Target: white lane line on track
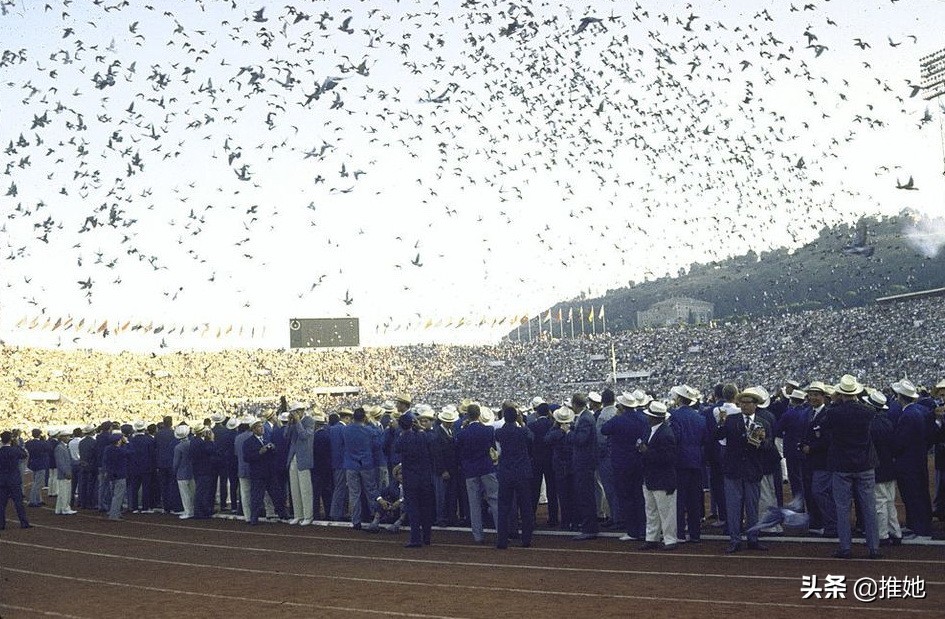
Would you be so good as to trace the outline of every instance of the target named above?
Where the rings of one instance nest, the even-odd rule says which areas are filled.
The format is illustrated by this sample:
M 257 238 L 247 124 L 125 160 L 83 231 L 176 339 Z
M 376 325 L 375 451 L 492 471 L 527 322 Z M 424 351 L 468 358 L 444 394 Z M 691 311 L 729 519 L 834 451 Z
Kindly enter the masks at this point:
M 537 590 L 518 588 L 475 586 L 448 583 L 403 581 L 374 578 L 342 577 L 341 576 L 265 570 L 155 559 L 68 549 L 2 540 L 0 542 L 56 552 L 61 551 L 107 559 L 122 559 L 136 562 L 203 569 L 212 569 L 250 574 L 257 574 L 355 582 L 369 584 L 388 584 L 402 586 L 413 586 L 422 585 L 426 587 L 491 592 L 505 592 L 509 593 L 582 598 L 597 598 L 630 601 L 662 601 L 683 603 L 757 607 L 779 607 L 805 609 L 826 609 L 859 611 L 898 612 L 916 614 L 938 614 L 938 610 L 911 609 L 871 606 L 854 606 L 799 604 L 776 602 L 757 602 L 734 600 L 671 598 L 659 596 L 642 596 L 622 594 L 601 594 L 571 591 Z M 174 592 L 174 590 L 43 573 L 26 570 L 6 568 L 10 571 L 89 582 L 94 582 L 164 592 Z M 429 615 L 420 615 L 404 613 L 385 613 L 413 617 L 432 617 Z M 230 596 L 183 592 L 188 594 L 224 598 Z M 360 610 L 334 607 L 318 607 L 327 609 L 350 610 Z M 265 600 L 254 600 L 265 603 L 282 603 Z M 362 611 L 383 614 L 382 611 Z M 284 602 L 289 605 L 294 603 Z
M 307 535 L 296 535 L 258 531 L 249 527 L 237 529 L 225 529 L 136 521 L 127 522 L 153 527 L 217 533 L 233 535 L 295 539 L 300 540 L 317 540 L 400 546 L 403 542 L 366 537 L 362 538 L 342 538 L 329 536 Z M 794 556 L 771 555 L 767 553 L 759 554 L 717 555 L 676 552 L 658 555 L 667 558 L 717 558 L 724 561 L 745 560 L 762 560 L 768 562 L 775 560 L 798 562 L 824 562 L 837 563 L 837 559 L 830 557 Z M 544 548 L 532 546 L 528 552 L 592 554 L 653 557 L 655 553 L 651 551 L 628 551 L 579 548 Z M 887 558 L 879 560 L 872 560 L 870 564 L 920 564 L 945 565 L 945 559 L 911 559 Z M 489 546 L 466 544 L 437 544 L 438 546 L 451 548 L 489 550 Z M 70 529 L 48 525 L 35 525 L 39 527 L 75 533 L 92 533 L 81 529 Z M 517 548 L 516 552 L 521 552 L 526 550 Z
M 796 581 L 797 577 L 754 574 L 733 574 L 729 571 L 719 573 L 705 572 L 693 573 L 689 572 L 613 569 L 607 569 L 596 567 L 577 567 L 547 566 L 524 564 L 459 561 L 454 558 L 446 561 L 408 557 L 387 557 L 306 551 L 300 550 L 284 550 L 269 548 L 200 543 L 199 547 L 226 550 L 244 550 L 268 554 L 316 557 L 334 559 L 378 562 L 411 563 L 429 565 L 445 565 L 451 567 L 469 567 L 491 569 L 506 569 L 527 571 L 605 574 L 635 576 L 652 576 L 737 579 L 748 580 L 783 581 Z M 119 539 L 127 542 L 129 537 L 121 535 L 83 531 L 39 525 L 35 526 L 72 533 L 78 532 L 93 536 Z M 163 540 L 150 538 L 134 538 L 138 541 L 154 544 L 193 547 L 198 543 L 190 541 Z M 926 585 L 945 585 L 945 582 L 926 581 Z M 19 542 L 6 542 L 14 544 Z
M 0 609 L 4 609 L 24 612 L 28 612 L 45 616 L 56 617 L 67 619 L 84 619 L 83 617 L 51 611 L 29 607 L 21 606 L 0 602 Z
M 336 611 L 366 614 L 416 618 L 421 619 L 462 619 L 458 617 L 389 611 L 382 611 L 369 609 L 278 600 L 271 600 L 245 597 L 228 594 L 216 594 L 150 586 L 57 574 L 14 568 L 4 568 L 5 571 L 19 573 L 27 575 L 53 578 L 98 585 L 103 585 L 135 589 L 161 593 L 184 595 L 244 602 L 271 606 L 304 608 L 329 611 Z M 276 575 L 271 572 L 265 572 L 271 575 Z M 93 555 L 97 553 L 87 553 Z
M 834 547 L 837 543 L 836 539 L 813 537 L 776 536 L 762 537 L 764 543 L 780 544 L 785 543 L 816 544 Z M 540 529 L 535 529 L 532 536 L 570 538 L 574 536 L 575 532 Z M 346 522 L 325 521 L 315 520 L 312 525 L 325 528 L 346 530 L 351 530 L 351 524 Z M 902 546 L 945 546 L 945 540 L 902 540 Z M 702 541 L 718 541 L 727 544 L 729 540 L 728 536 L 708 533 L 703 529 Z M 229 521 L 244 522 L 243 517 L 227 514 L 215 514 L 210 521 Z M 470 528 L 454 527 L 440 527 L 434 526 L 432 530 L 470 534 Z M 610 539 L 617 540 L 624 533 L 603 531 L 598 534 L 601 539 Z M 176 526 L 157 523 L 149 523 L 142 520 L 135 519 L 128 522 L 150 526 Z M 865 538 L 852 537 L 854 544 L 865 544 Z M 80 512 L 79 517 L 96 520 L 104 520 L 104 518 L 96 518 Z M 794 559 L 798 557 L 782 557 L 768 556 L 759 558 L 774 559 L 781 558 Z M 609 552 L 574 548 L 578 552 Z M 496 529 L 485 528 L 484 532 L 494 534 Z M 42 509 L 52 513 L 52 509 L 46 507 Z M 397 543 L 376 541 L 373 543 Z M 539 548 L 536 550 L 556 550 Z M 679 554 L 675 556 L 687 556 Z

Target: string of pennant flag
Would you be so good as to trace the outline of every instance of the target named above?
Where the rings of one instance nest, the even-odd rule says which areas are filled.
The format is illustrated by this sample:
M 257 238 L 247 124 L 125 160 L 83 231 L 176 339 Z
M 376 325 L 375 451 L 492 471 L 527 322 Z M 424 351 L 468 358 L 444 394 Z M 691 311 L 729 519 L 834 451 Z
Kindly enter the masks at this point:
M 501 327 L 518 328 L 537 323 L 539 330 L 542 324 L 553 323 L 579 323 L 583 329 L 585 321 L 596 328 L 596 323 L 601 320 L 606 328 L 605 308 L 602 304 L 597 312 L 594 306 L 585 309 L 582 305 L 578 308 L 569 307 L 566 315 L 561 307 L 558 308 L 556 318 L 551 308 L 545 314 L 520 314 L 501 316 L 493 316 L 434 318 L 401 323 L 389 322 L 377 325 L 376 332 L 381 333 L 436 329 L 462 329 L 497 328 Z
M 24 316 L 14 325 L 18 329 L 70 333 L 99 334 L 103 336 L 115 336 L 127 334 L 148 334 L 168 336 L 175 335 L 197 335 L 201 337 L 239 337 L 248 338 L 264 337 L 266 328 L 252 325 L 214 325 L 209 323 L 191 324 L 168 324 L 128 320 L 111 320 L 98 318 L 92 319 L 85 318 L 41 316 Z

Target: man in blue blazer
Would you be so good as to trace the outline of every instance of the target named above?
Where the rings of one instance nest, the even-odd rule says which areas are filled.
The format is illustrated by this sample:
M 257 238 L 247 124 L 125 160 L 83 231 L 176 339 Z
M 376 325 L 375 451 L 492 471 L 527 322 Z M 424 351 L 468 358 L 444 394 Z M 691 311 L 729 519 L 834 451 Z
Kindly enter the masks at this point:
M 179 441 L 175 436 L 172 417 L 165 415 L 161 427 L 155 435 L 155 454 L 158 482 L 160 490 L 162 508 L 165 513 L 180 513 L 183 509 L 173 465 L 175 447 Z
M 480 420 L 481 409 L 477 403 L 471 403 L 466 406 L 466 416 L 455 436 L 460 467 L 465 480 L 469 504 L 471 531 L 475 542 L 480 544 L 484 543 L 482 512 L 483 497 L 487 500 L 494 521 L 498 521 L 498 483 L 494 464 L 490 456 L 490 450 L 494 445 L 494 428 L 483 424 Z
M 372 521 L 374 515 L 377 492 L 377 464 L 374 457 L 375 451 L 375 441 L 379 441 L 381 437 L 371 430 L 366 424 L 366 411 L 360 407 L 353 412 L 352 423 L 343 429 L 343 459 L 351 520 L 353 529 L 362 529 L 362 520 L 374 529 Z M 362 514 L 363 504 L 367 504 L 368 514 Z
M 306 413 L 307 406 L 300 402 L 294 402 L 289 406 L 286 430 L 288 475 L 293 507 L 293 517 L 289 524 L 311 525 L 313 520 L 312 469 L 314 465 L 313 448 L 315 429 L 314 419 Z
M 313 449 L 312 488 L 313 498 L 313 518 L 317 520 L 324 514 L 325 520 L 330 519 L 330 514 L 333 490 L 332 455 L 331 439 L 326 421 L 327 417 L 323 411 L 315 409 L 312 415 L 315 426 L 312 445 Z
M 725 552 L 734 553 L 741 549 L 742 519 L 744 513 L 744 529 L 750 530 L 757 523 L 761 481 L 763 474 L 764 450 L 774 449 L 771 424 L 756 414 L 757 406 L 767 399 L 762 395 L 750 388 L 740 393 L 735 400 L 742 414 L 730 415 L 722 411 L 714 438 L 720 440 L 725 438 L 726 444 L 722 465 L 724 477 L 727 511 L 727 521 L 730 543 Z M 758 540 L 758 533 L 748 531 L 748 549 L 767 550 Z
M 533 511 L 537 510 L 541 485 L 544 480 L 547 500 L 547 525 L 551 527 L 558 527 L 559 517 L 556 477 L 554 473 L 552 447 L 546 444 L 544 438 L 547 433 L 555 424 L 552 418 L 549 405 L 542 401 L 536 406 L 533 418 L 527 422 L 527 426 L 531 431 L 534 438 L 532 450 L 533 464 L 532 489 L 532 497 Z
M 399 454 L 404 498 L 403 503 L 410 525 L 410 538 L 405 548 L 417 548 L 431 544 L 431 531 L 435 515 L 435 495 L 433 485 L 433 463 L 430 449 L 431 443 L 413 413 L 408 412 L 398 417 L 398 424 L 402 431 L 395 441 L 394 450 Z M 375 519 L 375 527 L 380 519 Z
M 644 411 L 650 425 L 650 430 L 646 438 L 637 448 L 642 457 L 645 505 L 646 509 L 646 540 L 641 549 L 658 549 L 662 538 L 662 550 L 672 551 L 678 547 L 676 510 L 677 502 L 674 496 L 677 489 L 677 443 L 672 424 L 666 423 L 667 406 L 663 403 L 658 401 L 652 401 Z
M 856 498 L 871 560 L 880 558 L 875 497 L 875 469 L 878 464 L 877 454 L 871 439 L 871 425 L 875 413 L 873 409 L 858 401 L 857 397 L 864 389 L 852 375 L 844 375 L 834 389 L 836 404 L 828 412 L 823 424 L 830 438 L 828 456 L 833 474 L 833 494 L 837 515 L 839 547 L 834 556 L 838 558 L 851 558 L 851 528 L 849 516 L 851 501 Z
M 624 393 L 617 396 L 617 414 L 600 428 L 602 433 L 610 438 L 611 458 L 616 484 L 616 498 L 620 506 L 620 513 L 624 515 L 626 534 L 620 538 L 621 541 L 640 540 L 645 539 L 646 521 L 645 502 L 643 492 L 643 479 L 642 456 L 638 449 L 638 445 L 648 438 L 650 430 L 648 419 L 639 408 L 637 401 L 632 394 Z
M 495 431 L 495 438 L 501 449 L 497 472 L 498 488 L 498 514 L 496 548 L 503 549 L 507 548 L 509 535 L 510 520 L 516 508 L 521 526 L 521 545 L 528 548 L 531 544 L 535 515 L 532 497 L 532 469 L 530 453 L 534 438 L 530 429 L 526 427 L 521 414 L 511 402 L 505 402 L 502 407 L 502 415 L 505 423 Z
M 784 456 L 786 463 L 791 492 L 794 497 L 804 494 L 803 477 L 803 467 L 804 455 L 800 449 L 806 430 L 811 411 L 806 402 L 807 393 L 799 388 L 794 388 L 787 397 L 788 405 L 785 411 L 778 419 L 774 428 L 775 438 L 782 438 Z M 806 504 L 808 498 L 804 496 Z
M 710 437 L 704 418 L 692 407 L 699 399 L 699 393 L 693 388 L 685 384 L 673 387 L 671 391 L 675 396 L 676 409 L 672 411 L 669 422 L 672 428 L 677 444 L 677 459 L 676 463 L 677 487 L 676 499 L 677 535 L 682 540 L 688 532 L 688 541 L 692 543 L 701 543 L 701 521 L 704 514 L 704 502 L 702 477 L 704 461 L 704 452 Z
M 339 421 L 329 427 L 331 464 L 333 479 L 333 489 L 329 517 L 332 521 L 343 521 L 348 495 L 348 490 L 344 460 L 344 430 L 350 422 L 354 412 L 349 409 L 343 408 L 338 413 Z
M 932 514 L 931 499 L 929 491 L 928 460 L 928 448 L 932 442 L 927 421 L 929 413 L 928 409 L 919 403 L 919 395 L 914 385 L 907 378 L 892 384 L 893 391 L 897 394 L 902 410 L 895 422 L 893 448 L 895 459 L 896 480 L 906 513 L 906 525 L 912 533 L 904 533 L 903 539 L 913 539 L 917 537 L 930 540 Z
M 574 426 L 571 431 L 572 461 L 574 480 L 574 504 L 580 524 L 580 534 L 572 538 L 575 542 L 594 539 L 598 536 L 599 526 L 597 518 L 596 483 L 595 473 L 597 469 L 597 435 L 596 420 L 592 411 L 587 408 L 587 395 L 580 393 L 574 393 L 571 399 L 571 407 L 576 416 Z
M 252 436 L 248 437 L 242 445 L 244 459 L 248 466 L 248 472 L 250 479 L 250 512 L 249 524 L 256 525 L 264 509 L 264 496 L 267 491 L 270 495 L 278 516 L 282 520 L 286 520 L 284 489 L 278 483 L 278 467 L 282 465 L 277 461 L 276 448 L 274 444 L 264 440 L 264 425 L 262 420 L 255 420 L 251 426 Z
M 41 491 L 47 480 L 53 456 L 53 449 L 48 441 L 44 438 L 40 429 L 36 428 L 31 431 L 32 439 L 26 442 L 24 446 L 29 455 L 27 467 L 32 473 L 32 480 L 28 506 L 37 507 L 44 505 Z
M 22 482 L 22 476 L 20 470 L 20 462 L 29 458 L 28 452 L 13 441 L 13 433 L 4 430 L 0 435 L 0 530 L 4 530 L 6 526 L 6 505 L 8 501 L 12 501 L 14 508 L 19 519 L 21 528 L 31 528 L 23 505 Z

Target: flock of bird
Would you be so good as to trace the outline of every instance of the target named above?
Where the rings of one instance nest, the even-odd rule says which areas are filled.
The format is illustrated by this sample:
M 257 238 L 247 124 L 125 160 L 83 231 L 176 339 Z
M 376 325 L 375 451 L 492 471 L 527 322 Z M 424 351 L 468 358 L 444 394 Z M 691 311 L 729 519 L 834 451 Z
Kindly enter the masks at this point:
M 0 0 L 0 210 L 2 305 L 64 315 L 127 295 L 160 314 L 174 303 L 264 309 L 273 279 L 278 282 L 275 304 L 357 314 L 393 302 L 359 281 L 368 272 L 403 294 L 392 301 L 423 320 L 436 310 L 409 302 L 421 289 L 443 288 L 459 264 L 476 274 L 470 293 L 478 296 L 535 295 L 550 281 L 573 294 L 601 273 L 637 272 L 642 252 L 656 257 L 641 276 L 654 276 L 675 253 L 706 261 L 742 252 L 731 243 L 797 244 L 824 225 L 855 216 L 843 204 L 860 203 L 866 213 L 877 203 L 862 179 L 870 175 L 903 196 L 942 182 L 913 174 L 906 153 L 875 153 L 885 163 L 866 172 L 847 156 L 891 137 L 935 135 L 943 106 L 923 101 L 914 78 L 889 71 L 945 44 L 899 29 L 870 36 L 848 32 L 838 2 L 772 3 L 742 10 L 723 3 L 597 2 L 581 9 L 571 3 L 465 0 L 459 7 L 432 2 L 300 2 L 294 5 L 211 0 L 171 5 L 95 0 L 91 3 Z M 874 260 L 864 227 L 855 240 L 831 250 L 838 259 Z M 534 261 L 511 266 L 500 258 L 513 242 Z M 907 2 L 892 1 L 884 10 L 907 10 Z M 404 317 L 384 309 L 388 326 Z

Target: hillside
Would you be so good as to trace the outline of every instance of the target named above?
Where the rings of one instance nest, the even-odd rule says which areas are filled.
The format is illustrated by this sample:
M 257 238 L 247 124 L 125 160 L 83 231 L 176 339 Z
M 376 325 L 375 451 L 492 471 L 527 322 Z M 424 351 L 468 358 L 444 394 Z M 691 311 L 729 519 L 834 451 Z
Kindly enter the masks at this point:
M 692 297 L 715 304 L 715 318 L 728 319 L 736 317 L 766 315 L 810 309 L 852 307 L 871 303 L 878 297 L 945 286 L 945 250 L 930 258 L 925 257 L 908 244 L 903 231 L 908 222 L 906 215 L 883 219 L 865 218 L 856 227 L 844 226 L 823 229 L 815 241 L 793 251 L 784 249 L 758 254 L 752 252 L 723 261 L 690 265 L 687 273 L 677 277 L 666 277 L 624 288 L 609 290 L 603 297 L 567 301 L 552 307 L 552 315 L 556 316 L 560 306 L 566 316 L 568 308 L 583 304 L 584 308 L 605 306 L 608 332 L 625 330 L 636 327 L 636 312 L 664 299 L 682 296 Z

